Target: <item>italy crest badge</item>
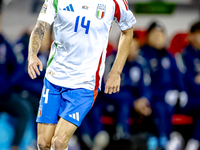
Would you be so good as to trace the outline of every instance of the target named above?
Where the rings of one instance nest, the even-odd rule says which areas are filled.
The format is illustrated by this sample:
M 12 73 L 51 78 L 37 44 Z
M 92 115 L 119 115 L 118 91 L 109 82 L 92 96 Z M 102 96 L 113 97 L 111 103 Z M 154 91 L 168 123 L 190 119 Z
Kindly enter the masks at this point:
M 40 106 L 38 112 L 38 117 L 41 117 L 42 113 L 42 106 Z
M 98 19 L 102 19 L 105 15 L 106 9 L 106 5 L 102 4 L 98 4 L 96 12 L 96 16 Z

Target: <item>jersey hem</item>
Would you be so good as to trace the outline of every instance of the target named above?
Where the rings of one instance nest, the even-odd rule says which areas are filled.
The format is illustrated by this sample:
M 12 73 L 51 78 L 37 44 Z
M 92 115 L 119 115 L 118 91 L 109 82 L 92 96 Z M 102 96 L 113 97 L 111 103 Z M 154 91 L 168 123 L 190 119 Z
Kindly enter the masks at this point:
M 95 86 L 94 88 L 94 85 L 93 87 L 86 85 L 88 84 L 83 84 L 80 86 L 81 85 L 66 86 L 65 83 L 67 83 L 59 80 L 57 80 L 55 79 L 50 76 L 46 75 L 45 74 L 45 78 L 50 82 L 53 84 L 54 84 L 61 87 L 73 89 L 81 89 L 79 88 L 87 89 L 93 91 L 94 91 Z

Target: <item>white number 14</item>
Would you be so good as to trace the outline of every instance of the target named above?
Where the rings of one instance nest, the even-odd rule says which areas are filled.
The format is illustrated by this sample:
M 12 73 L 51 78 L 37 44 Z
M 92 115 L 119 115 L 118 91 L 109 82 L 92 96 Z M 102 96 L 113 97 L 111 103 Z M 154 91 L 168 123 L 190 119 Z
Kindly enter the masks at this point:
M 44 103 L 48 103 L 48 93 L 49 93 L 49 89 L 47 89 L 45 88 L 45 86 L 44 86 L 43 93 L 42 93 L 42 97 L 44 97 L 45 98 L 45 102 Z M 46 90 L 45 90 L 46 89 Z

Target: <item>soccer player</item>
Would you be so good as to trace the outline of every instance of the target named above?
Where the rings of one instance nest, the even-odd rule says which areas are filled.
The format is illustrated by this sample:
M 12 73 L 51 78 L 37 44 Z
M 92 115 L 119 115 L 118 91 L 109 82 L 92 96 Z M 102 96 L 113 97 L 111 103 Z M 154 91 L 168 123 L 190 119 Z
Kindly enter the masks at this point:
M 36 79 L 36 74 L 39 75 L 42 70 L 42 63 L 36 56 L 41 45 L 44 33 L 54 21 L 55 40 L 52 45 L 49 60 L 47 64 L 47 69 L 44 81 L 44 86 L 39 108 L 37 120 L 38 124 L 38 147 L 42 150 L 51 148 L 55 150 L 62 150 L 67 149 L 69 140 L 88 112 L 91 108 L 98 93 L 104 69 L 104 65 L 109 32 L 112 24 L 112 21 L 115 20 L 122 32 L 117 56 L 113 66 L 108 76 L 106 85 L 105 86 L 105 92 L 110 94 L 119 92 L 120 82 L 120 74 L 122 70 L 128 54 L 133 35 L 133 25 L 137 21 L 132 13 L 128 8 L 127 0 L 100 0 L 96 1 L 86 0 L 71 1 L 59 0 L 46 0 L 39 15 L 38 21 L 30 37 L 29 52 L 28 60 L 29 60 L 28 70 L 29 74 L 32 79 Z

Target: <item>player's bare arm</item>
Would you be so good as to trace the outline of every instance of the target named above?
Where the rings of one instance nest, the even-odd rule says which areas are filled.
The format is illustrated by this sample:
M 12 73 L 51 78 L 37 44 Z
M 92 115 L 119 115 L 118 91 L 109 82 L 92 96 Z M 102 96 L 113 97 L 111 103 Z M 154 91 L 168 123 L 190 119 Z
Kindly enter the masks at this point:
M 124 31 L 123 30 L 119 41 L 119 43 L 118 50 L 116 58 L 112 68 L 108 76 L 105 87 L 105 93 L 109 93 L 110 94 L 114 93 L 119 92 L 120 88 L 120 85 L 121 79 L 120 75 L 124 66 L 126 60 L 128 56 L 130 49 L 130 47 L 133 35 L 133 29 L 131 26 L 131 28 Z
M 41 46 L 45 31 L 47 31 L 50 26 L 51 25 L 47 23 L 42 21 L 37 21 L 36 25 L 34 29 L 31 34 L 30 39 L 29 46 L 28 63 L 28 70 L 29 76 L 33 79 L 37 78 L 36 77 L 36 72 L 38 76 L 39 74 L 40 76 L 40 71 L 42 71 L 43 67 L 42 62 L 38 59 L 37 54 Z M 40 70 L 39 72 L 38 67 L 38 65 Z

